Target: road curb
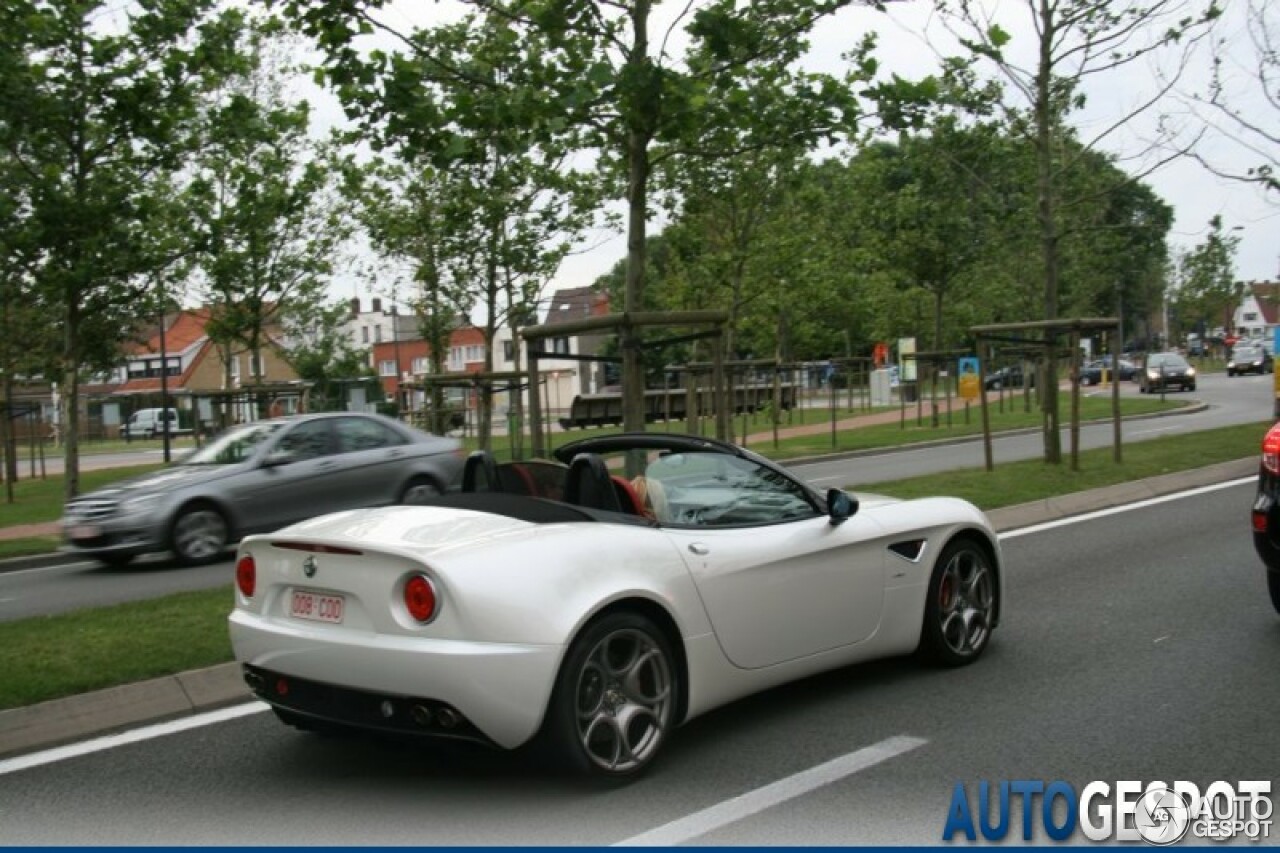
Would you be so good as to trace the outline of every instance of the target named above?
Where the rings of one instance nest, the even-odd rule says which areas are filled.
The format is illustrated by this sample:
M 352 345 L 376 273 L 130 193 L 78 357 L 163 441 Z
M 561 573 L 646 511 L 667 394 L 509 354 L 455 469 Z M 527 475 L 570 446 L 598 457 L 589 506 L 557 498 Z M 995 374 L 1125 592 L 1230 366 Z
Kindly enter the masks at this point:
M 251 695 L 241 676 L 239 664 L 228 663 L 115 687 L 0 712 L 0 756 L 6 757 L 35 751 L 140 725 L 160 722 L 247 701 Z

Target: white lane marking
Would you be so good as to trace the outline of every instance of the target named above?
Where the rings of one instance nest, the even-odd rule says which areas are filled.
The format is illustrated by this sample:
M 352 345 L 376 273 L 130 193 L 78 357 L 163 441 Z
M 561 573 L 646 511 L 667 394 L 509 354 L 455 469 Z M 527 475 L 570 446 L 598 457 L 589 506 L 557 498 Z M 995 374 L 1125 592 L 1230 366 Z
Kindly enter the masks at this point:
M 86 561 L 84 562 L 64 563 L 48 566 L 28 568 L 26 569 L 15 569 L 7 571 L 0 571 L 0 579 L 6 577 L 10 577 L 22 574 L 43 572 L 60 571 L 72 569 L 92 568 L 100 565 L 92 561 Z
M 1167 427 L 1155 429 L 1151 429 L 1136 431 L 1131 434 L 1131 437 L 1169 432 L 1176 432 L 1184 430 L 1182 426 L 1176 426 L 1174 427 Z
M 230 720 L 265 711 L 271 707 L 264 703 L 255 701 L 249 703 L 195 715 L 119 733 L 0 761 L 0 776 L 113 748 Z
M 1139 509 L 1257 482 L 1256 475 L 1229 481 L 1195 488 L 1179 492 L 1055 520 L 1000 533 L 997 537 L 1002 540 L 1015 538 Z
M 797 797 L 925 745 L 927 740 L 908 736 L 895 736 L 774 782 L 654 829 L 616 843 L 611 846 L 670 846 L 683 843 Z

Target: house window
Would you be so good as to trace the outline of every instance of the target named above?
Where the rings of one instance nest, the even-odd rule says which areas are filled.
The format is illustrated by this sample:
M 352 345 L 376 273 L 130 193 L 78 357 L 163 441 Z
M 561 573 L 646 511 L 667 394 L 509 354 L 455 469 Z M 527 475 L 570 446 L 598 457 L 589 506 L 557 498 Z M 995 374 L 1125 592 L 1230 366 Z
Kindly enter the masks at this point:
M 570 354 L 569 341 L 569 337 L 557 337 L 552 340 L 552 346 L 551 351 L 556 354 Z
M 1244 322 L 1251 322 L 1256 321 L 1258 316 L 1256 312 L 1246 312 L 1243 316 Z
M 251 354 L 248 359 L 249 368 L 251 375 L 256 377 L 265 375 L 265 370 L 263 366 L 261 356 Z
M 503 361 L 506 363 L 512 363 L 514 359 L 515 350 L 513 341 L 508 340 L 503 342 Z
M 420 356 L 413 358 L 411 370 L 415 374 L 424 374 L 428 372 L 428 358 Z
M 361 329 L 361 338 L 363 343 L 369 343 L 369 330 L 367 326 L 363 326 Z
M 481 346 L 475 345 L 469 345 L 466 349 L 466 362 L 473 362 L 483 359 L 483 351 Z
M 380 342 L 383 340 L 382 327 L 380 324 L 374 327 L 374 333 L 375 342 Z
M 397 374 L 395 360 L 383 360 L 379 362 L 379 375 L 383 377 L 395 377 Z
M 450 349 L 449 362 L 449 368 L 452 370 L 461 370 L 463 366 L 463 349 L 460 347 L 453 347 Z

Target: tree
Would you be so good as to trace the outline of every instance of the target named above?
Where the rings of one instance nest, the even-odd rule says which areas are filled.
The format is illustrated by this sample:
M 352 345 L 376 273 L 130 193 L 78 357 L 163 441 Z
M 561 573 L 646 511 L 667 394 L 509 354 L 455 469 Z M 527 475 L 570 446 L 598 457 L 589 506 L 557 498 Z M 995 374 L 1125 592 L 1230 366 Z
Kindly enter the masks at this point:
M 988 15 L 988 6 L 976 0 L 940 0 L 939 8 L 974 62 L 990 62 L 1015 96 L 1003 109 L 1008 128 L 1031 141 L 1036 155 L 1037 224 L 1042 270 L 1044 320 L 1060 318 L 1063 232 L 1062 210 L 1079 204 L 1103 204 L 1109 188 L 1097 187 L 1084 196 L 1065 197 L 1066 177 L 1081 164 L 1083 153 L 1093 151 L 1117 130 L 1172 92 L 1179 75 L 1162 80 L 1152 92 L 1135 92 L 1121 115 L 1110 117 L 1093 137 L 1079 140 L 1074 149 L 1063 144 L 1074 137 L 1067 119 L 1086 105 L 1085 82 L 1101 75 L 1130 69 L 1171 49 L 1189 53 L 1189 43 L 1203 36 L 1221 12 L 1211 0 L 1200 10 L 1184 0 L 1115 3 L 1111 0 L 1026 0 L 1024 5 L 1033 39 L 1032 50 L 1024 51 L 1026 64 L 1018 56 L 1009 30 Z M 1056 382 L 1047 382 L 1041 395 L 1046 462 L 1061 463 L 1059 403 Z M 1163 154 L 1158 142 L 1147 151 L 1149 162 L 1109 189 L 1118 190 L 1130 181 L 1139 179 L 1186 149 Z M 1047 341 L 1045 347 L 1048 376 L 1056 376 L 1055 342 Z
M 1273 0 L 1246 0 L 1217 23 L 1210 49 L 1211 73 L 1207 87 L 1202 91 L 1186 91 L 1181 98 L 1195 125 L 1207 127 L 1214 136 L 1233 141 L 1238 147 L 1240 165 L 1226 162 L 1223 158 L 1195 151 L 1195 158 L 1212 173 L 1223 178 L 1257 184 L 1274 197 L 1280 189 L 1280 133 L 1275 128 L 1275 121 L 1280 112 L 1280 25 Z
M 243 346 L 250 354 L 252 381 L 261 384 L 265 348 L 280 346 L 267 330 L 285 325 L 293 315 L 301 319 L 311 318 L 326 299 L 326 289 L 349 230 L 345 210 L 336 195 L 334 158 L 309 135 L 309 105 L 304 101 L 292 102 L 284 95 L 289 70 L 282 56 L 288 46 L 275 40 L 271 25 L 249 28 L 242 50 L 247 66 L 215 93 L 203 115 L 203 144 L 192 165 L 187 201 L 198 244 L 199 288 L 212 313 L 206 329 L 223 358 L 228 388 L 231 383 L 230 357 L 235 349 Z
M 1231 314 L 1239 301 L 1241 288 L 1235 277 L 1235 256 L 1240 240 L 1238 236 L 1224 231 L 1221 217 L 1215 216 L 1209 221 L 1210 231 L 1204 241 L 1189 251 L 1181 253 L 1176 262 L 1171 298 L 1171 306 L 1183 327 L 1204 333 L 1220 325 L 1231 335 Z
M 676 60 L 666 50 L 668 38 L 651 39 L 652 0 L 543 2 L 472 0 L 488 23 L 508 21 L 507 39 L 535 39 L 545 46 L 531 62 L 511 70 L 503 114 L 511 127 L 522 130 L 530 144 L 543 144 L 570 136 L 620 175 L 627 208 L 627 278 L 622 309 L 634 313 L 644 302 L 646 233 L 652 170 L 666 159 L 687 156 L 724 156 L 727 152 L 698 148 L 706 127 L 716 124 L 748 125 L 755 145 L 832 137 L 856 122 L 856 101 L 845 81 L 799 71 L 795 66 L 805 47 L 804 36 L 816 21 L 847 4 L 850 0 L 777 0 L 747 4 L 716 0 L 697 9 L 687 24 L 691 45 L 684 57 Z M 374 98 L 395 117 L 393 129 L 424 149 L 447 153 L 457 147 L 450 124 L 475 113 L 444 114 L 436 101 L 405 95 L 424 74 L 452 77 L 481 91 L 492 90 L 491 80 L 430 50 L 422 34 L 395 34 L 408 49 L 407 55 L 362 55 L 355 42 L 359 34 L 390 29 L 374 15 L 382 0 L 287 0 L 288 11 L 327 53 L 326 77 L 339 88 L 350 111 L 367 111 Z M 623 347 L 624 428 L 643 430 L 644 376 L 638 348 Z M 861 80 L 873 67 L 862 61 L 851 76 Z M 388 98 L 367 95 L 380 79 Z
M 147 276 L 158 262 L 147 243 L 148 221 L 163 213 L 152 201 L 156 181 L 182 166 L 198 92 L 232 64 L 239 13 L 215 11 L 214 0 L 156 0 L 130 8 L 126 18 L 101 0 L 12 0 L 0 7 L 0 147 L 17 167 L 28 205 L 19 213 L 38 241 L 38 259 L 31 270 L 29 298 L 47 307 L 60 332 L 56 358 L 66 450 L 66 497 L 75 497 L 79 488 L 79 384 L 83 370 L 112 365 L 117 357 L 116 342 L 128 333 L 149 296 Z

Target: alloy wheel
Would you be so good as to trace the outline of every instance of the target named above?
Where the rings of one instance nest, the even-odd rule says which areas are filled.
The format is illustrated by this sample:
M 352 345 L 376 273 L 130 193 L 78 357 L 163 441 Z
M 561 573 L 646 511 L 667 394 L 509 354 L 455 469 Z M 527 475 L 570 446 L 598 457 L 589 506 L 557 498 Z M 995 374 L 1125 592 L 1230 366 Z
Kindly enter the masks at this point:
M 636 628 L 621 628 L 608 634 L 591 648 L 575 679 L 574 702 L 577 736 L 583 752 L 598 768 L 609 773 L 626 774 L 642 766 L 656 753 L 672 723 L 674 711 L 671 666 L 664 648 L 647 631 Z

